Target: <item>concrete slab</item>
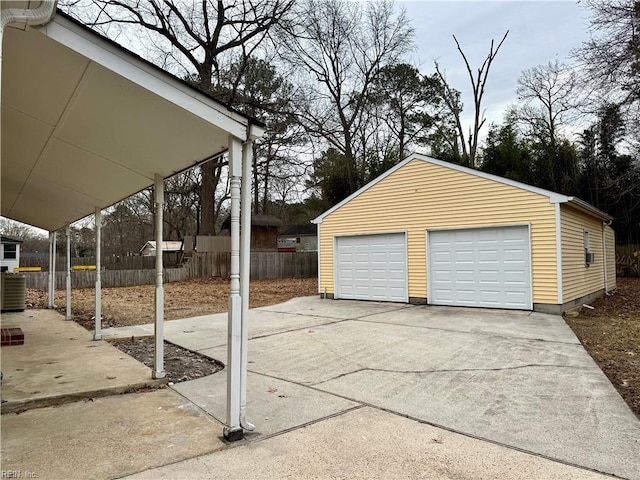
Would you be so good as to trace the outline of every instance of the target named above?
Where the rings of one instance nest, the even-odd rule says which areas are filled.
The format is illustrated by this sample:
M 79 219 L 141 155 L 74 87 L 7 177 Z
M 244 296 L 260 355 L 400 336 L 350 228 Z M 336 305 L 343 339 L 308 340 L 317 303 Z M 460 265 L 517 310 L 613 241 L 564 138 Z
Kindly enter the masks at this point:
M 319 385 L 325 391 L 368 403 L 438 425 L 566 462 L 631 479 L 640 479 L 640 425 L 605 377 L 583 369 L 544 367 L 532 369 L 489 371 L 439 372 L 420 374 L 408 374 L 362 371 Z
M 20 327 L 25 335 L 25 345 L 2 347 L 2 370 L 4 377 L 2 387 L 3 413 L 41 406 L 52 405 L 79 399 L 113 394 L 149 386 L 156 386 L 164 382 L 151 379 L 151 370 L 106 342 L 92 340 L 91 333 L 73 321 L 65 321 L 63 316 L 52 310 L 28 310 L 24 312 L 2 314 L 1 327 Z
M 483 479 L 512 479 L 601 480 L 609 477 L 450 432 L 371 408 L 363 408 L 278 436 L 134 475 L 130 479 L 154 479 L 250 478 L 259 479 L 293 478 L 382 478 L 474 480 Z
M 226 345 L 227 339 L 227 313 L 222 313 L 169 321 L 165 321 L 165 339 L 193 351 L 198 351 L 216 346 Z M 267 310 L 253 309 L 249 311 L 249 338 L 257 338 L 265 336 L 333 322 L 342 320 L 333 318 L 308 315 L 304 316 Z M 137 326 L 110 328 L 103 331 L 104 338 L 124 338 L 134 336 L 142 336 L 153 335 L 154 329 L 153 323 Z
M 288 382 L 250 373 L 247 377 L 247 418 L 256 425 L 256 430 L 244 438 L 252 439 L 285 431 L 357 407 L 358 403 L 342 399 L 338 397 Z M 192 381 L 176 384 L 173 388 L 224 424 L 226 417 L 226 371 L 220 373 Z
M 574 356 L 571 350 L 582 350 L 580 345 L 549 344 L 544 342 L 463 332 L 422 329 L 391 324 L 347 321 L 252 340 L 249 345 L 248 356 L 250 370 L 302 384 L 319 384 L 333 378 L 364 369 L 404 371 L 434 371 L 447 370 L 520 368 L 529 365 L 554 365 L 582 367 L 589 364 L 583 356 Z M 226 346 L 201 351 L 215 358 L 226 358 Z
M 568 327 L 561 316 L 545 314 L 534 312 L 441 307 L 437 306 L 413 306 L 402 311 L 397 315 L 390 313 L 375 314 L 361 319 L 361 321 L 386 323 L 422 328 L 446 330 L 465 332 L 482 333 L 499 336 L 534 339 L 557 342 L 574 343 L 579 344 L 578 340 Z
M 61 479 L 101 479 L 114 478 L 212 452 L 225 446 L 219 438 L 222 434 L 221 425 L 178 394 L 168 389 L 144 393 L 120 395 L 45 408 L 30 410 L 21 414 L 9 414 L 1 416 L 2 472 L 21 472 L 20 478 Z
M 476 436 L 626 478 L 640 479 L 640 424 L 607 379 L 559 317 L 541 315 L 531 318 L 519 311 L 513 318 L 503 312 L 483 311 L 465 319 L 467 331 L 407 326 L 402 323 L 417 322 L 416 309 L 411 308 L 386 313 L 395 321 L 374 323 L 360 319 L 309 328 L 253 340 L 249 343 L 249 369 L 253 372 L 316 388 L 360 402 L 373 405 Z M 533 324 L 539 316 L 542 323 L 550 325 L 549 331 L 543 334 L 548 340 L 541 340 Z M 217 358 L 226 356 L 226 348 L 203 350 Z M 514 331 L 510 335 L 507 325 Z
M 352 319 L 359 318 L 378 313 L 385 313 L 412 307 L 407 304 L 384 302 L 321 299 L 317 296 L 311 297 L 298 297 L 277 305 L 262 307 L 256 310 L 288 313 L 302 315 L 310 315 L 340 319 Z

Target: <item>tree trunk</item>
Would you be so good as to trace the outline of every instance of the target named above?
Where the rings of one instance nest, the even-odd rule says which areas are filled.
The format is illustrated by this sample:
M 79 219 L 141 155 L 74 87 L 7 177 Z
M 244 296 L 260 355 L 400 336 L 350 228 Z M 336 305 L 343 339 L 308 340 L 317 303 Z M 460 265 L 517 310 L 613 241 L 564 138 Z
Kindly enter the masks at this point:
M 209 162 L 201 166 L 202 176 L 202 183 L 200 191 L 200 212 L 201 216 L 200 225 L 200 233 L 203 235 L 215 235 L 215 222 L 214 201 L 216 185 L 217 185 L 215 168 L 216 169 L 215 163 Z

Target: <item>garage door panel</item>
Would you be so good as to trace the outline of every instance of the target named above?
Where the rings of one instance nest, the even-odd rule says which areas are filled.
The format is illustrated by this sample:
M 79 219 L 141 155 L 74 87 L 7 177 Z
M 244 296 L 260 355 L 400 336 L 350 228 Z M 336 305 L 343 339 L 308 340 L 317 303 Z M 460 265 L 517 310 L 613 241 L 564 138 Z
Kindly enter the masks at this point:
M 531 309 L 531 283 L 529 231 L 525 225 L 515 227 L 499 227 L 430 232 L 428 245 L 430 294 L 429 303 L 433 304 L 526 309 Z
M 401 233 L 338 237 L 336 240 L 337 258 L 336 298 L 387 301 L 404 302 L 408 301 L 407 292 L 407 259 L 405 234 Z

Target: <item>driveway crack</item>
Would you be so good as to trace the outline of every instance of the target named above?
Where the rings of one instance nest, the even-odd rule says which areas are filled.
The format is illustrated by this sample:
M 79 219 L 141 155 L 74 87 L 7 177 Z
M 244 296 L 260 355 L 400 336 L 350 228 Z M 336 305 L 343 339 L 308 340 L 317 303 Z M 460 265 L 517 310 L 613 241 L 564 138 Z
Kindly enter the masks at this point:
M 580 369 L 585 369 L 585 367 L 555 364 L 526 364 L 509 367 L 482 368 L 454 369 L 435 369 L 413 370 L 386 369 L 384 368 L 365 367 L 352 371 L 343 373 L 310 385 L 316 386 L 330 381 L 357 373 L 365 371 L 388 373 L 411 374 L 451 373 L 468 372 L 481 372 L 504 371 L 515 370 L 529 368 L 538 368 L 542 367 Z
M 568 345 L 575 346 L 582 346 L 577 339 L 573 342 L 547 339 L 541 338 L 521 337 L 493 332 L 489 332 L 468 330 L 462 330 L 440 327 L 436 327 L 424 325 L 414 325 L 398 323 L 392 323 L 368 319 L 364 319 L 364 317 L 359 317 L 352 320 L 368 323 L 372 323 L 382 325 L 390 325 L 411 328 L 440 331 L 453 333 L 485 336 L 495 338 L 501 338 L 518 341 L 547 343 Z

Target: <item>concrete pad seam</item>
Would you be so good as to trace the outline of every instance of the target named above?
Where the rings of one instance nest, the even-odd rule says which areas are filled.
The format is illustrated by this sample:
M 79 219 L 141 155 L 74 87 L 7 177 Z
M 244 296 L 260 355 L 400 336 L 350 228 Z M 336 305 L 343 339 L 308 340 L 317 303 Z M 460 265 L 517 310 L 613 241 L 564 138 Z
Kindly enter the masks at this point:
M 332 325 L 348 321 L 348 319 L 337 319 L 336 321 L 320 324 L 322 325 L 310 326 L 308 325 L 306 326 L 295 328 L 288 330 L 279 331 L 279 332 L 268 333 L 261 335 L 254 336 L 249 338 L 249 341 L 259 339 L 266 338 L 282 334 L 299 331 L 307 329 L 325 327 L 323 326 Z M 331 317 L 324 317 L 327 318 L 333 318 Z
M 322 384 L 336 379 L 341 378 L 357 373 L 365 371 L 388 373 L 411 374 L 451 373 L 468 372 L 486 372 L 515 370 L 527 368 L 547 367 L 556 368 L 564 368 L 582 370 L 588 370 L 588 367 L 584 367 L 568 365 L 552 364 L 524 364 L 520 365 L 507 367 L 483 368 L 451 369 L 433 370 L 399 370 L 369 367 L 364 367 L 354 371 L 346 372 L 322 381 L 310 384 L 308 384 L 313 386 Z
M 608 477 L 626 480 L 631 480 L 626 477 L 621 477 L 617 475 L 563 460 L 508 444 L 462 431 L 422 419 L 381 407 L 363 402 L 365 406 L 369 407 L 395 415 L 415 421 L 418 423 L 437 428 L 477 440 L 485 442 L 547 460 L 572 467 L 608 476 Z
M 247 444 L 251 443 L 255 443 L 272 438 L 313 425 L 329 419 L 337 417 L 365 407 L 366 405 L 360 402 L 354 402 L 356 405 L 347 409 L 343 410 L 306 422 L 302 424 L 287 428 L 283 430 L 266 435 L 257 437 L 253 439 L 245 437 Z
M 313 385 L 304 384 L 272 375 L 258 372 L 252 372 L 252 373 L 275 379 L 292 383 L 340 398 L 360 404 L 359 408 L 368 407 L 389 413 L 415 421 L 419 423 L 441 429 L 470 438 L 482 441 L 513 450 L 576 468 L 597 473 L 624 480 L 631 480 L 625 477 L 622 477 L 606 472 L 576 464 L 535 452 L 487 438 L 475 435 L 449 427 L 405 414 L 373 404 L 319 388 Z
M 573 342 L 567 342 L 551 340 L 547 340 L 539 338 L 530 338 L 496 334 L 497 333 L 462 330 L 450 329 L 435 327 L 412 325 L 393 323 L 364 319 L 364 317 L 353 319 L 355 321 L 385 325 L 401 326 L 403 327 L 423 329 L 441 331 L 455 333 L 465 334 L 480 335 L 497 338 L 511 339 L 534 342 L 538 342 L 567 345 L 582 346 L 579 341 Z
M 403 310 L 412 308 L 412 306 L 403 305 L 402 307 L 396 308 L 391 309 L 383 312 L 373 312 L 369 313 L 356 317 L 348 319 L 349 320 L 360 320 L 364 318 L 369 317 L 374 315 L 387 314 Z
M 202 412 L 207 416 L 214 420 L 217 423 L 223 426 L 224 426 L 224 423 L 222 422 L 202 407 L 196 403 L 191 400 L 179 391 L 174 388 L 172 387 L 174 386 L 168 386 L 172 391 L 176 393 L 185 400 Z
M 289 433 L 345 414 L 364 408 L 367 405 L 359 404 L 354 407 L 325 416 L 284 430 L 267 435 L 257 437 L 254 439 L 249 439 L 246 437 L 239 441 L 231 443 L 223 440 L 225 447 L 221 449 L 212 451 L 207 453 L 200 454 L 154 467 L 152 468 L 161 468 L 182 463 L 186 461 L 200 459 L 206 456 L 213 455 L 220 452 L 253 444 Z M 112 478 L 117 479 L 127 478 L 131 476 L 148 470 L 147 468 L 139 471 Z M 204 461 L 203 465 L 212 476 L 207 478 L 214 478 L 215 476 L 210 470 Z
M 255 308 L 257 309 L 251 309 L 270 313 L 278 313 L 308 317 L 314 317 L 322 319 L 327 318 L 339 320 L 345 320 L 334 316 L 303 313 L 302 313 L 269 309 Z
M 324 323 L 320 325 L 314 326 L 305 326 L 288 330 L 284 330 L 282 331 L 249 337 L 249 341 L 271 337 L 283 334 L 290 333 L 307 329 L 314 328 L 319 328 L 325 326 L 350 321 L 347 319 L 339 319 L 333 322 Z M 198 350 L 193 351 L 195 352 L 204 355 L 218 362 L 222 363 L 221 361 L 204 353 L 204 350 L 209 350 L 215 348 L 226 347 L 227 343 L 225 342 L 217 345 L 208 346 Z M 170 342 L 182 347 L 183 348 L 187 348 L 174 342 Z M 330 317 L 324 317 L 327 318 L 332 318 Z
M 226 450 L 225 447 L 221 449 L 215 450 L 208 452 L 187 457 L 164 464 L 159 465 L 148 468 L 144 468 L 141 470 L 126 473 L 122 475 L 110 478 L 116 480 L 126 478 L 139 474 L 146 471 L 178 464 L 191 460 L 194 460 L 206 456 L 214 454 L 219 451 Z M 208 478 L 214 478 L 213 476 Z
M 227 343 L 226 342 L 221 344 L 210 346 L 208 346 L 198 350 L 195 350 L 196 353 L 203 355 L 211 359 L 219 362 L 221 363 L 223 362 L 203 352 L 206 350 L 214 349 L 215 348 L 226 347 Z M 183 348 L 186 348 L 182 346 L 176 343 L 176 345 L 178 345 Z

